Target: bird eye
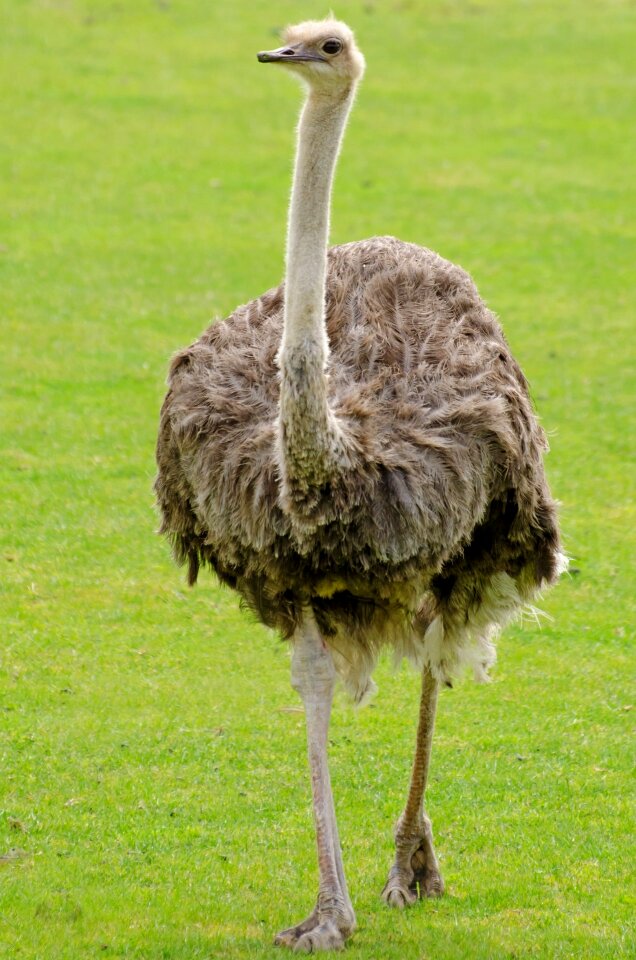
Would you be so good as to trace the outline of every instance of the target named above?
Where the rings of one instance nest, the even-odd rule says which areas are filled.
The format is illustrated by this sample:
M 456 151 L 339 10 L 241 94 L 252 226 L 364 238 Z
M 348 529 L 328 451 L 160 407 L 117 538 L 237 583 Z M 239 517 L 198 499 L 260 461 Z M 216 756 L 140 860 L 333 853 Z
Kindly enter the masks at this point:
M 341 50 L 343 45 L 341 41 L 335 38 L 332 38 L 325 41 L 322 46 L 322 52 L 333 55 L 339 53 Z

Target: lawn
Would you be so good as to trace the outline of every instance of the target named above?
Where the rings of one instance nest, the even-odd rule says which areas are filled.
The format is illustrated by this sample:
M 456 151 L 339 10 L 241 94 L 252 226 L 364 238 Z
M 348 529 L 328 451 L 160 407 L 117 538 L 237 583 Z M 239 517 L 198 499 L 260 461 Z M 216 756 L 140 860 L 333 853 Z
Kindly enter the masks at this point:
M 316 871 L 302 711 L 289 682 L 289 652 L 206 574 L 191 591 L 156 532 L 152 492 L 154 439 L 168 358 L 210 322 L 280 280 L 297 91 L 287 78 L 256 63 L 255 51 L 276 45 L 277 27 L 328 10 L 305 2 L 153 0 L 0 0 L 0 299 L 1 303 L 0 524 L 0 956 L 18 960 L 275 958 L 274 932 L 305 915 L 315 896 Z M 634 957 L 634 686 L 634 433 L 635 93 L 636 6 L 626 0 L 403 0 L 342 0 L 335 12 L 353 25 L 369 62 L 337 176 L 332 231 L 334 243 L 385 232 L 430 246 L 469 269 L 502 325 L 527 375 L 552 447 L 547 465 L 574 570 L 542 603 L 546 619 L 511 626 L 501 639 L 494 683 L 484 688 L 466 680 L 441 696 L 428 801 L 448 894 L 400 914 L 378 899 L 392 855 L 392 825 L 403 804 L 415 732 L 419 680 L 412 671 L 381 663 L 375 704 L 357 712 L 339 697 L 332 726 L 332 773 L 349 884 L 360 925 L 347 954 L 360 960 L 477 960 Z

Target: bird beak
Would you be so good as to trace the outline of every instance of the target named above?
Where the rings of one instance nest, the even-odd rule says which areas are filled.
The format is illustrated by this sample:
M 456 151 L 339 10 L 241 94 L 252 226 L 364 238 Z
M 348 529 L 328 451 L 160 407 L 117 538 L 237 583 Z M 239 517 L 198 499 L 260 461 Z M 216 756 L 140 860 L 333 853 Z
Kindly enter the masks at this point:
M 296 44 L 291 46 L 286 46 L 270 51 L 262 51 L 257 54 L 258 61 L 262 63 L 283 62 L 290 62 L 295 63 L 312 61 L 325 62 L 323 58 L 305 49 L 302 44 Z

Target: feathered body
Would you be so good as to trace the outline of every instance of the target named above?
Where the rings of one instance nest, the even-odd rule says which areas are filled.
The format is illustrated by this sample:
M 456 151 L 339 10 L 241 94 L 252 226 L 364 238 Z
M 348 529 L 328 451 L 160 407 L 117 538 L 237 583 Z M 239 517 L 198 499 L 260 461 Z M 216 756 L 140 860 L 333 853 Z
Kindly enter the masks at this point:
M 497 322 L 465 272 L 429 250 L 385 236 L 331 248 L 326 263 L 326 325 L 330 349 L 327 377 L 328 403 L 343 431 L 345 455 L 322 483 L 308 484 L 287 472 L 280 445 L 280 376 L 277 359 L 283 333 L 284 286 L 271 290 L 214 325 L 172 361 L 158 442 L 156 491 L 163 518 L 162 531 L 171 537 L 177 559 L 188 563 L 192 583 L 202 562 L 212 567 L 223 582 L 236 589 L 264 623 L 290 637 L 308 606 L 333 650 L 337 668 L 356 699 L 365 696 L 378 648 L 386 642 L 447 680 L 459 661 L 472 658 L 479 672 L 492 661 L 491 633 L 562 571 L 555 507 L 546 483 L 542 460 L 547 444 L 532 407 L 528 387 Z M 300 359 L 294 380 L 308 388 L 316 375 L 310 355 Z

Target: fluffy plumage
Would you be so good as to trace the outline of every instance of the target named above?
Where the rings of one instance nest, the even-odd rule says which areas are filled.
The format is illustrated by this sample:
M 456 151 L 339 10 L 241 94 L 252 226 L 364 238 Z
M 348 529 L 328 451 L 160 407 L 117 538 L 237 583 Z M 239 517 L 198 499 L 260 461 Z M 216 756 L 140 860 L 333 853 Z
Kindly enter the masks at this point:
M 555 507 L 541 465 L 547 442 L 532 407 L 526 381 L 512 355 L 496 318 L 482 302 L 468 274 L 431 251 L 387 236 L 331 248 L 327 257 L 326 320 L 329 340 L 328 401 L 342 432 L 342 456 L 325 477 L 289 476 L 281 457 L 278 433 L 280 382 L 277 358 L 283 331 L 283 286 L 274 288 L 214 325 L 173 359 L 158 439 L 156 492 L 163 519 L 161 530 L 171 538 L 177 560 L 188 562 L 190 583 L 204 562 L 240 594 L 262 622 L 290 637 L 308 605 L 335 655 L 336 667 L 358 700 L 370 690 L 369 678 L 379 646 L 388 642 L 447 681 L 460 660 L 474 658 L 479 673 L 492 660 L 491 633 L 562 571 Z M 294 375 L 301 388 L 323 373 L 301 354 Z

